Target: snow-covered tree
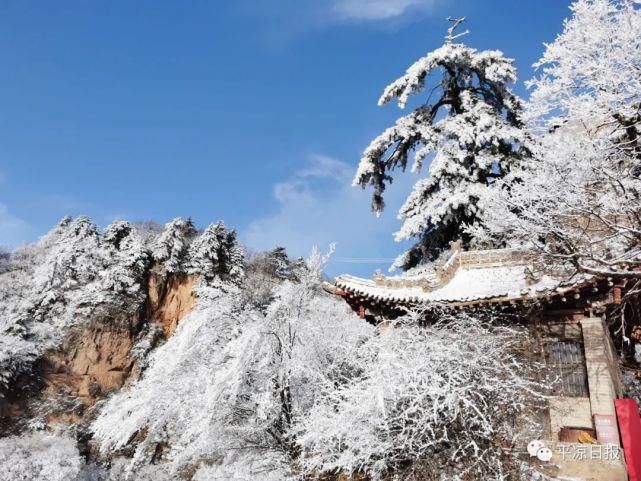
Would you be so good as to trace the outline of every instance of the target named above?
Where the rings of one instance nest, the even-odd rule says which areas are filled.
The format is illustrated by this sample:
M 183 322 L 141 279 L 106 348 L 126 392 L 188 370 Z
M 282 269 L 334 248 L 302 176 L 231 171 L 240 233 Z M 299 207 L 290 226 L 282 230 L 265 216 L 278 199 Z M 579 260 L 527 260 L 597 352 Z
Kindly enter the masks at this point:
M 4 348 L 0 353 L 0 386 L 7 385 L 9 380 L 28 366 L 45 349 L 56 345 L 64 334 L 64 328 L 85 319 L 94 306 L 93 290 L 86 288 L 97 281 L 102 268 L 100 244 L 97 228 L 87 217 L 82 216 L 75 219 L 65 218 L 36 244 L 26 246 L 11 254 L 10 266 L 0 279 L 0 342 Z
M 122 221 L 116 221 L 109 226 L 102 237 L 102 243 L 105 268 L 101 273 L 103 287 L 119 293 L 132 294 L 141 294 L 141 289 L 144 277 L 150 261 L 150 256 L 136 230 L 130 223 Z
M 528 107 L 528 118 L 541 135 L 535 159 L 502 181 L 503 187 L 484 199 L 483 228 L 472 234 L 479 236 L 484 229 L 488 237 L 527 245 L 551 257 L 553 262 L 564 264 L 581 271 L 616 277 L 631 277 L 630 270 L 641 267 L 641 163 L 639 135 L 641 124 L 641 11 L 626 0 L 579 0 L 571 6 L 573 17 L 566 21 L 562 33 L 546 49 L 544 57 L 536 64 L 543 72 L 529 83 L 533 91 Z
M 294 260 L 290 259 L 284 247 L 277 247 L 269 251 L 260 253 L 249 253 L 246 262 L 245 277 L 243 282 L 245 302 L 264 311 L 273 300 L 274 289 L 285 280 L 295 281 L 298 277 L 299 272 L 307 267 L 303 258 L 299 258 Z
M 641 110 L 641 13 L 633 0 L 578 0 L 571 5 L 572 17 L 565 21 L 562 33 L 551 43 L 546 45 L 545 53 L 534 66 L 541 72 L 527 84 L 533 89 L 528 104 L 527 117 L 544 133 L 569 123 L 579 124 L 600 141 L 608 141 L 640 159 L 641 147 L 639 136 Z
M 300 271 L 298 280 L 285 282 L 275 289 L 274 299 L 268 308 L 265 321 L 266 339 L 265 349 L 275 366 L 273 377 L 275 397 L 273 401 L 276 435 L 285 444 L 291 443 L 288 432 L 296 422 L 305 417 L 321 385 L 334 382 L 342 376 L 342 371 L 350 371 L 352 364 L 350 360 L 357 345 L 372 333 L 372 327 L 357 321 L 346 306 L 338 304 L 321 292 L 320 282 L 323 268 L 331 255 L 332 246 L 329 254 L 322 254 L 315 248 L 307 261 L 306 269 Z
M 42 286 L 49 289 L 48 297 L 49 299 L 53 289 L 67 289 L 93 281 L 99 273 L 98 249 L 99 243 L 98 227 L 87 216 L 81 216 L 72 220 L 63 219 L 60 225 L 63 227 L 59 237 L 48 253 L 53 262 L 41 265 L 37 274 L 37 281 L 42 282 Z M 54 235 L 58 234 L 54 231 Z
M 315 250 L 304 265 L 288 260 L 282 250 L 264 253 L 265 272 L 274 280 L 265 306 L 244 302 L 245 291 L 253 289 L 242 272 L 242 252 L 233 232 L 219 222 L 206 229 L 202 235 L 180 245 L 189 247 L 180 255 L 179 272 L 200 275 L 196 305 L 165 343 L 155 346 L 153 325 L 143 326 L 130 355 L 145 362 L 138 363 L 141 376 L 95 406 L 87 426 L 77 426 L 83 442 L 97 443 L 103 456 L 83 464 L 73 440 L 56 441 L 43 434 L 29 434 L 0 441 L 0 472 L 5 472 L 3 462 L 11 463 L 11 476 L 75 479 L 79 481 L 168 480 L 177 479 L 282 481 L 359 471 L 375 476 L 386 471 L 397 473 L 404 461 L 414 455 L 435 472 L 442 472 L 444 457 L 460 456 L 459 466 L 468 467 L 469 455 L 478 453 L 485 473 L 491 473 L 489 461 L 499 461 L 495 443 L 510 441 L 503 421 L 517 413 L 532 387 L 512 356 L 509 331 L 457 319 L 425 332 L 405 324 L 382 332 L 357 318 L 343 301 L 321 290 L 322 272 L 329 257 Z M 145 298 L 144 282 L 152 269 L 151 254 L 145 246 L 152 245 L 165 233 L 143 232 L 127 222 L 115 222 L 102 233 L 86 217 L 65 220 L 37 243 L 12 252 L 0 277 L 0 382 L 11 389 L 13 378 L 50 349 L 59 347 L 66 334 L 78 328 L 99 328 L 126 313 L 140 312 Z M 27 425 L 41 429 L 43 421 L 35 417 Z M 492 403 L 506 405 L 499 413 L 491 409 Z M 441 442 L 445 433 L 452 443 Z
M 417 239 L 416 244 L 394 262 L 396 267 L 410 268 L 422 262 L 432 260 L 453 241 L 461 237 L 466 244 L 471 239 L 462 226 L 476 223 L 479 216 L 478 200 L 498 178 L 502 177 L 522 158 L 528 155 L 528 140 L 521 123 L 521 103 L 508 87 L 516 78 L 516 71 L 511 59 L 506 59 L 500 51 L 479 51 L 454 41 L 463 34 L 455 35 L 454 30 L 462 20 L 456 20 L 448 32 L 445 44 L 414 63 L 405 74 L 386 88 L 379 101 L 379 106 L 397 99 L 399 107 L 404 108 L 410 96 L 428 90 L 427 100 L 409 114 L 401 118 L 373 141 L 365 151 L 353 182 L 355 186 L 373 186 L 373 210 L 379 212 L 384 208 L 383 195 L 387 183 L 392 181 L 392 170 L 406 168 L 413 151 L 412 172 L 420 172 L 425 162 L 432 153 L 428 177 L 417 181 L 412 192 L 398 213 L 404 224 L 396 234 L 396 240 Z
M 68 437 L 41 433 L 36 433 L 31 435 L 0 438 L 0 469 L 3 481 L 23 481 L 27 480 L 42 481 L 82 481 L 81 472 L 84 462 L 77 449 L 75 440 Z
M 11 253 L 6 263 L 6 271 L 0 274 L 0 382 L 0 387 L 6 387 L 14 376 L 24 370 L 45 350 L 57 346 L 70 327 L 79 326 L 91 319 L 101 318 L 108 319 L 115 314 L 134 314 L 142 305 L 146 295 L 143 288 L 149 265 L 149 255 L 135 229 L 127 222 L 114 222 L 101 236 L 96 225 L 87 217 L 81 216 L 75 219 L 66 218 L 35 244 L 24 246 Z
M 146 463 L 171 461 L 171 468 L 174 474 L 189 466 L 197 466 L 200 459 L 215 459 L 217 454 L 225 451 L 235 439 L 232 434 L 234 410 L 244 384 L 247 367 L 257 350 L 260 337 L 257 324 L 250 313 L 243 314 L 234 309 L 239 294 L 230 286 L 225 289 L 210 289 L 200 295 L 201 307 L 183 319 L 170 339 L 152 353 L 143 378 L 111 398 L 92 428 L 104 454 L 128 446 L 134 434 L 139 433 L 129 471 L 132 476 Z M 159 446 L 165 447 L 159 460 L 156 453 Z
M 8 271 L 9 270 L 10 258 L 10 251 L 0 246 L 0 274 L 2 274 Z
M 543 387 L 532 381 L 533 367 L 519 353 L 527 336 L 516 330 L 489 325 L 463 314 L 454 317 L 445 315 L 439 325 L 417 330 L 415 325 L 397 325 L 386 329 L 359 346 L 351 370 L 343 370 L 341 378 L 322 384 L 311 408 L 293 429 L 293 437 L 302 454 L 298 458 L 303 474 L 342 472 L 348 476 L 360 473 L 377 480 L 390 473 L 397 475 L 392 479 L 473 479 L 494 480 L 519 479 L 507 476 L 515 466 L 501 449 L 512 444 L 520 437 L 536 436 L 536 410 L 537 402 L 542 400 Z M 512 429 L 519 417 L 521 431 Z
M 372 333 L 372 327 L 355 319 L 345 304 L 320 290 L 320 270 L 324 258 L 316 253 L 311 257 L 303 279 L 299 282 L 286 281 L 275 289 L 274 302 L 266 316 L 250 307 L 244 309 L 240 302 L 240 289 L 232 283 L 219 282 L 212 286 L 200 286 L 197 309 L 181 321 L 175 333 L 164 345 L 153 351 L 143 378 L 109 399 L 91 428 L 104 453 L 113 452 L 133 444 L 135 452 L 129 468 L 130 475 L 135 477 L 140 468 L 151 462 L 164 463 L 173 474 L 186 469 L 197 470 L 196 479 L 235 479 L 232 474 L 253 479 L 289 479 L 293 465 L 290 452 L 289 429 L 296 418 L 304 416 L 315 396 L 319 378 L 350 366 L 345 362 L 365 333 Z
M 264 260 L 269 273 L 280 280 L 290 279 L 294 276 L 293 269 L 296 265 L 289 258 L 284 247 L 277 247 L 264 254 Z
M 152 255 L 155 262 L 161 263 L 166 273 L 177 273 L 185 271 L 190 243 L 196 234 L 196 229 L 191 219 L 184 220 L 181 218 L 176 218 L 165 225 L 164 231 L 157 238 L 152 249 Z
M 228 230 L 223 221 L 212 224 L 198 237 L 194 240 L 189 249 L 189 265 L 187 272 L 200 275 L 207 281 L 218 279 L 239 283 L 243 276 L 244 267 L 244 251 L 237 238 L 235 230 Z

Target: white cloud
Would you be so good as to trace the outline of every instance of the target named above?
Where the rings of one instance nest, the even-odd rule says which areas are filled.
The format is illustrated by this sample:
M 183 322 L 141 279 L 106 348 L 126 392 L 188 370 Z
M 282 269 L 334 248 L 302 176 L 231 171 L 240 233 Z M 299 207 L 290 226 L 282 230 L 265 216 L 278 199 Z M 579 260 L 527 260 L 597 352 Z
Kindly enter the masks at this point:
M 258 15 L 269 20 L 263 24 L 268 41 L 277 44 L 292 37 L 290 35 L 338 23 L 366 22 L 383 24 L 402 20 L 421 18 L 427 15 L 436 13 L 436 8 L 448 0 L 273 0 L 269 3 L 262 0 L 241 0 L 237 3 L 243 11 L 252 15 Z
M 305 168 L 297 172 L 285 181 L 277 183 L 274 187 L 274 194 L 277 200 L 282 203 L 286 203 L 292 201 L 313 201 L 313 195 L 310 185 L 310 181 L 317 180 L 327 180 L 341 183 L 349 180 L 352 170 L 348 165 L 344 163 L 327 156 L 316 154 L 312 154 L 309 159 L 311 163 Z
M 434 6 L 435 0 L 334 0 L 333 9 L 338 18 L 352 20 L 382 20 L 400 17 L 407 12 L 411 10 L 427 10 Z
M 370 208 L 371 192 L 351 187 L 351 181 L 355 168 L 341 161 L 320 155 L 311 155 L 306 166 L 274 186 L 274 195 L 278 202 L 278 210 L 275 214 L 252 221 L 246 228 L 241 230 L 241 237 L 245 244 L 252 249 L 265 250 L 284 245 L 292 256 L 306 256 L 314 245 L 324 248 L 331 242 L 337 242 L 337 250 L 328 270 L 333 274 L 348 271 L 368 276 L 376 267 L 386 269 L 392 262 L 388 261 L 404 250 L 402 246 L 394 242 L 392 234 L 399 228 L 399 222 L 396 218 L 397 209 L 405 198 L 416 178 L 411 176 L 401 176 L 386 193 L 387 208 L 380 218 L 373 215 Z M 358 259 L 384 258 L 381 262 L 358 265 L 347 263 L 347 259 Z
M 31 226 L 23 220 L 11 214 L 5 204 L 0 203 L 0 246 L 7 247 L 14 247 L 25 242 L 32 239 L 33 234 Z

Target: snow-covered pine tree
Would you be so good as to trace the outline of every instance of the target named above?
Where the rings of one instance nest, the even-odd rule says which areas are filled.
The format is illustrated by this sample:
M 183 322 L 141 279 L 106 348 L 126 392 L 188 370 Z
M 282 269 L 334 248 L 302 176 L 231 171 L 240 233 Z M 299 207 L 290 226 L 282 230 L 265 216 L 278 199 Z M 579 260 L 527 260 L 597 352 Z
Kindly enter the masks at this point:
M 467 33 L 455 34 L 455 30 L 464 19 L 456 19 L 448 31 L 445 44 L 414 63 L 403 76 L 387 87 L 379 101 L 379 106 L 396 99 L 400 108 L 404 108 L 410 95 L 429 90 L 427 100 L 372 141 L 362 157 L 353 185 L 364 187 L 371 185 L 374 189 L 372 207 L 377 214 L 384 209 L 383 194 L 387 183 L 392 183 L 392 170 L 407 168 L 410 152 L 414 152 L 411 172 L 419 172 L 426 158 L 433 154 L 428 177 L 417 181 L 412 192 L 398 213 L 404 224 L 395 236 L 396 240 L 418 239 L 415 245 L 397 259 L 393 266 L 406 269 L 433 259 L 453 241 L 461 238 L 466 245 L 471 239 L 462 228 L 467 224 L 474 224 L 478 218 L 477 198 L 497 179 L 505 175 L 513 165 L 529 153 L 527 138 L 520 119 L 521 103 L 506 85 L 516 80 L 516 70 L 511 61 L 499 51 L 478 51 L 454 40 Z
M 279 279 L 286 279 L 291 277 L 290 262 L 285 248 L 279 246 L 266 253 L 265 258 L 270 274 Z
M 97 225 L 86 216 L 80 216 L 66 223 L 66 218 L 59 224 L 62 228 L 62 233 L 53 250 L 55 255 L 51 256 L 52 263 L 46 266 L 47 268 L 43 273 L 47 278 L 45 284 L 48 288 L 66 288 L 85 284 L 95 279 L 99 271 L 99 238 Z
M 145 247 L 142 238 L 131 223 L 123 221 L 114 221 L 106 230 L 102 238 L 102 248 L 105 267 L 101 274 L 102 284 L 105 289 L 121 294 L 139 295 L 142 287 L 143 281 L 149 262 L 149 253 Z
M 190 242 L 196 234 L 196 230 L 191 218 L 184 220 L 181 218 L 176 218 L 165 225 L 165 229 L 157 239 L 152 249 L 152 256 L 155 261 L 163 264 L 164 268 L 167 273 L 184 272 Z
M 296 271 L 297 271 L 306 266 L 304 259 L 300 258 L 292 260 L 289 257 L 284 247 L 279 246 L 264 253 L 264 261 L 266 265 L 265 267 L 270 275 L 277 279 L 284 280 L 288 279 L 292 280 L 296 278 Z
M 227 264 L 226 271 L 226 275 L 230 281 L 238 283 L 244 275 L 244 260 L 245 256 L 243 247 L 238 240 L 236 230 L 232 229 L 227 232 L 225 243 L 226 260 Z
M 244 253 L 242 247 L 238 242 L 235 230 L 228 230 L 222 220 L 211 225 L 197 238 L 193 242 L 189 249 L 189 273 L 200 274 L 207 282 L 217 278 L 226 281 L 237 283 L 242 279 L 244 268 Z
M 8 269 L 0 279 L 0 389 L 7 386 L 16 375 L 25 370 L 47 349 L 58 346 L 65 334 L 66 328 L 79 325 L 95 315 L 99 307 L 109 307 L 123 297 L 114 292 L 103 292 L 111 287 L 104 279 L 120 268 L 115 260 L 106 254 L 97 226 L 86 215 L 73 219 L 66 217 L 37 243 L 19 248 L 10 254 Z

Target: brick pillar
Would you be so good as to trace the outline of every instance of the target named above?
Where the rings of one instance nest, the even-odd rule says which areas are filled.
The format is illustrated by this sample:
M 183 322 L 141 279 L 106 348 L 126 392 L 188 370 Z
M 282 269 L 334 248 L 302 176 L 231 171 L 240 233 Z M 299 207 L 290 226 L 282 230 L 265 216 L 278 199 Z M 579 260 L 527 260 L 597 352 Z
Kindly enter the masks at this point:
M 604 418 L 611 419 L 616 430 L 616 414 L 614 401 L 617 397 L 613 377 L 613 371 L 615 367 L 611 365 L 611 357 L 608 352 L 610 344 L 601 318 L 584 318 L 579 321 L 582 327 L 590 400 L 590 405 L 592 416 L 596 415 L 597 435 L 599 435 L 599 424 L 604 423 Z M 614 437 L 618 440 L 618 436 L 615 432 Z
M 607 350 L 609 346 L 602 319 L 598 318 L 583 318 L 580 322 L 582 327 L 590 396 L 592 414 L 616 414 L 614 403 L 616 396 Z

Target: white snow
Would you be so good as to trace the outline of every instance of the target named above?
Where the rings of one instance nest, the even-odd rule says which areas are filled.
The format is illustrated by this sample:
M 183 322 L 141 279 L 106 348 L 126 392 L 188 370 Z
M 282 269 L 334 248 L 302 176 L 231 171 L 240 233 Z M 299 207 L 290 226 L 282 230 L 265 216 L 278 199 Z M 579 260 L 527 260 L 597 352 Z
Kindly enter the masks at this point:
M 504 57 L 500 51 L 479 51 L 459 43 L 447 43 L 409 66 L 405 74 L 386 88 L 379 101 L 381 105 L 396 99 L 400 108 L 404 108 L 410 96 L 422 92 L 429 83 L 428 99 L 374 139 L 364 151 L 353 182 L 353 186 L 373 186 L 372 209 L 379 214 L 384 208 L 383 195 L 387 185 L 393 181 L 392 171 L 407 169 L 412 154 L 411 171 L 420 175 L 424 161 L 430 160 L 427 177 L 418 179 L 398 215 L 403 224 L 394 237 L 398 241 L 417 239 L 411 254 L 399 256 L 393 267 L 409 268 L 439 252 L 446 247 L 447 242 L 456 240 L 467 224 L 473 224 L 482 213 L 478 201 L 494 185 L 496 178 L 502 177 L 525 156 L 530 138 L 520 122 L 521 102 L 507 86 L 516 80 L 516 70 L 511 59 Z M 441 238 L 438 232 L 447 232 L 450 239 Z
M 339 276 L 335 281 L 336 286 L 342 288 L 377 299 L 386 299 L 398 301 L 425 303 L 458 302 L 497 298 L 517 299 L 525 295 L 533 295 L 554 289 L 560 286 L 568 287 L 559 279 L 555 279 L 548 276 L 543 276 L 534 283 L 528 283 L 524 266 L 503 266 L 499 267 L 475 268 L 459 268 L 452 279 L 445 285 L 429 292 L 419 286 L 413 287 L 386 287 L 377 285 L 374 281 L 346 275 Z M 586 278 L 577 277 L 575 283 Z

